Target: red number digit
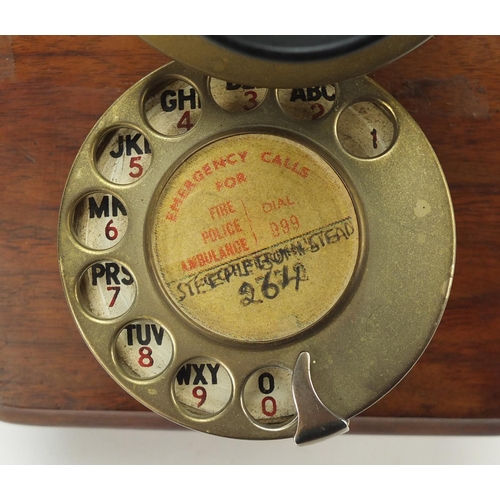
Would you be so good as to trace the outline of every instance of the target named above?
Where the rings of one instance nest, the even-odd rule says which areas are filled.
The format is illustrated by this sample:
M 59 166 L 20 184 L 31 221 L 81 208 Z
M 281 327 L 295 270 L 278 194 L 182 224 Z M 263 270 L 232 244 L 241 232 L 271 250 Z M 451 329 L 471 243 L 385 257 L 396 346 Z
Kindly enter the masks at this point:
M 271 222 L 270 225 L 273 237 L 277 237 L 283 234 L 288 234 L 292 228 L 295 230 L 299 230 L 300 224 L 298 217 L 294 215 L 291 215 L 289 220 L 285 218 L 281 219 L 278 224 L 277 222 Z
M 141 347 L 139 350 L 139 354 L 140 356 L 138 360 L 139 365 L 143 367 L 149 367 L 153 366 L 154 362 L 153 358 L 152 357 L 152 349 L 148 347 Z
M 191 123 L 190 116 L 190 111 L 185 111 L 177 124 L 177 128 L 184 128 L 188 131 L 195 125 Z
M 318 109 L 318 111 L 314 114 L 311 116 L 312 120 L 318 119 L 319 118 L 324 114 L 325 110 L 322 104 L 316 103 L 311 106 L 312 111 L 313 110 Z
M 206 400 L 207 396 L 207 393 L 205 388 L 201 386 L 197 386 L 193 388 L 192 393 L 193 397 L 199 400 L 198 404 L 197 402 L 197 407 L 199 407 L 203 405 Z
M 109 304 L 109 307 L 113 307 L 115 304 L 117 298 L 120 291 L 120 286 L 108 286 L 107 289 L 109 291 L 113 291 L 115 292 Z
M 139 178 L 143 173 L 143 169 L 142 164 L 138 163 L 141 159 L 143 157 L 139 156 L 137 157 L 132 157 L 130 160 L 130 165 L 129 165 L 131 169 L 136 169 L 136 171 L 133 171 L 129 172 L 129 176 L 133 178 Z
M 280 222 L 281 227 L 285 235 L 286 234 L 290 231 L 290 226 L 287 220 L 286 219 L 282 219 Z
M 271 417 L 275 415 L 277 411 L 277 406 L 276 401 L 273 397 L 269 396 L 266 397 L 262 399 L 262 413 L 267 416 Z M 268 401 L 270 404 L 271 408 L 272 409 L 268 410 L 267 405 Z
M 248 103 L 252 103 L 252 106 L 246 105 L 242 106 L 244 110 L 250 110 L 255 108 L 258 104 L 257 100 L 258 94 L 254 91 L 248 91 L 244 93 L 244 97 L 250 96 Z
M 293 215 L 290 218 L 291 226 L 292 224 L 293 229 L 298 230 L 300 226 L 300 224 L 297 216 Z
M 105 236 L 108 240 L 112 241 L 116 239 L 118 236 L 118 230 L 116 227 L 112 226 L 113 220 L 110 220 L 107 224 L 105 228 Z

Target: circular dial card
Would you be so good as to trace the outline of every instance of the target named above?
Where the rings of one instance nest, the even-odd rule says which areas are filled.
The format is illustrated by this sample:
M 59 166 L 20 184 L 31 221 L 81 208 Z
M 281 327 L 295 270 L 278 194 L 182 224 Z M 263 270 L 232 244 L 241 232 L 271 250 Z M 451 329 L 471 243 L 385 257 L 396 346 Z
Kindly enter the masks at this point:
M 155 212 L 153 231 L 153 252 L 160 279 L 172 301 L 187 315 L 208 330 L 238 340 L 257 342 L 283 339 L 302 331 L 318 321 L 332 308 L 344 291 L 352 277 L 358 256 L 359 236 L 356 212 L 346 187 L 331 166 L 316 153 L 296 142 L 269 134 L 243 134 L 222 139 L 205 146 L 181 165 L 162 193 Z

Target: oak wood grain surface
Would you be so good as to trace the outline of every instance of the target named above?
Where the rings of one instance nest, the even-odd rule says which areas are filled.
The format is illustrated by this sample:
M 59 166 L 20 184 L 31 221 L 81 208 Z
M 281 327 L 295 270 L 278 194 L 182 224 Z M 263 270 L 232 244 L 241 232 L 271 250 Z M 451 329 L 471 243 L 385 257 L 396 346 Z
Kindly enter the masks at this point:
M 169 422 L 149 412 L 111 380 L 90 353 L 79 334 L 67 306 L 60 281 L 57 258 L 57 224 L 59 204 L 70 167 L 82 141 L 103 112 L 131 85 L 169 60 L 137 37 L 46 37 L 0 37 L 0 355 L 0 419 L 32 424 L 174 427 Z M 431 344 L 413 370 L 392 392 L 352 422 L 355 432 L 497 433 L 500 429 L 500 253 L 500 147 L 500 37 L 444 37 L 438 36 L 403 58 L 371 75 L 403 104 L 423 129 L 439 158 L 448 181 L 455 208 L 457 231 L 457 260 L 455 278 L 447 311 Z

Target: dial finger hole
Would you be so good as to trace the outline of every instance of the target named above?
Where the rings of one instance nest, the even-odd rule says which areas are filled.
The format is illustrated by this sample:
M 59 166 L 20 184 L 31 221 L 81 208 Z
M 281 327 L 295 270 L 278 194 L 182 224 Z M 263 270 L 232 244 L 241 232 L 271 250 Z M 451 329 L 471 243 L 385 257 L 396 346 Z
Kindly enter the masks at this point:
M 188 414 L 196 417 L 207 418 L 219 413 L 226 407 L 230 400 L 232 395 L 232 385 L 231 378 L 228 371 L 221 363 L 214 359 L 206 357 L 197 357 L 184 364 L 177 372 L 174 382 L 174 395 L 182 410 Z
M 137 290 L 135 280 L 130 271 L 123 265 L 117 262 L 109 260 L 96 262 L 88 267 L 80 277 L 78 290 L 80 302 L 87 311 L 96 318 L 105 319 L 112 319 L 120 316 L 130 309 L 135 299 Z
M 213 78 L 210 81 L 210 89 L 212 96 L 217 104 L 223 109 L 230 112 L 243 112 L 250 111 L 258 107 L 266 97 L 267 89 L 231 83 Z
M 343 147 L 349 154 L 362 159 L 379 157 L 387 152 L 391 147 L 395 141 L 396 131 L 394 120 L 385 107 L 373 102 L 364 101 L 352 104 L 343 111 L 338 120 L 337 129 L 338 138 Z
M 130 184 L 135 182 L 142 178 L 149 168 L 151 163 L 152 153 L 150 145 L 143 133 L 131 128 L 121 127 L 108 132 L 101 140 L 97 149 L 96 156 L 96 167 L 99 173 L 107 180 L 116 184 L 123 185 Z
M 167 136 L 176 136 L 188 132 L 194 127 L 201 117 L 201 100 L 198 92 L 192 85 L 182 80 L 174 80 L 165 84 L 148 96 L 145 101 L 145 111 L 146 117 L 151 127 L 158 132 Z
M 243 392 L 243 404 L 248 414 L 260 425 L 276 427 L 285 425 L 295 418 L 296 414 L 296 410 L 292 393 L 292 371 L 283 367 L 273 366 L 269 366 L 260 369 L 251 375 L 245 385 Z
M 125 372 L 141 378 L 150 378 L 158 375 L 164 371 L 170 364 L 173 356 L 173 344 L 169 333 L 163 326 L 156 322 L 148 320 L 142 319 L 127 324 L 119 333 L 116 340 L 115 347 L 116 356 L 119 363 Z
M 278 101 L 284 112 L 296 119 L 301 120 L 316 120 L 323 117 L 332 109 L 335 99 L 335 87 L 332 85 L 324 85 L 326 86 L 304 88 L 282 89 L 278 89 Z
M 106 193 L 93 193 L 88 195 L 79 202 L 75 210 L 73 217 L 72 227 L 74 235 L 79 242 L 88 248 L 96 250 L 102 250 L 110 248 L 119 243 L 125 234 L 128 226 L 128 215 L 124 203 L 114 195 Z

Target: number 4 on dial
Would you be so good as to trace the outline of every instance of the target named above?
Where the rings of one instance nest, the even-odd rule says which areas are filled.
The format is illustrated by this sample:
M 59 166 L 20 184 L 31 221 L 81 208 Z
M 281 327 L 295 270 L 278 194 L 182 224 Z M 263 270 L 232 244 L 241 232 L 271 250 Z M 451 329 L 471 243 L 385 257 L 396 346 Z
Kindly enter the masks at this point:
M 185 111 L 177 124 L 177 128 L 184 128 L 188 131 L 195 125 L 191 123 L 191 120 L 190 111 Z

